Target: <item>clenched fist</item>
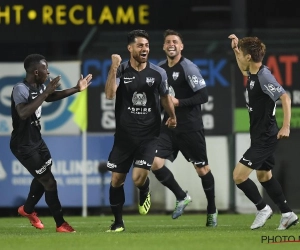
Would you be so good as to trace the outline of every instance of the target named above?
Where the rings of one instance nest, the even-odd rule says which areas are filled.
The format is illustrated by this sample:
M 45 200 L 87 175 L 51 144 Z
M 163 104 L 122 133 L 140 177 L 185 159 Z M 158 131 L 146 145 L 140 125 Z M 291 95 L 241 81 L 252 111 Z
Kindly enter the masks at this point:
M 112 67 L 118 67 L 120 64 L 122 60 L 123 59 L 119 56 L 121 55 L 116 54 L 112 54 L 111 56 L 112 62 Z

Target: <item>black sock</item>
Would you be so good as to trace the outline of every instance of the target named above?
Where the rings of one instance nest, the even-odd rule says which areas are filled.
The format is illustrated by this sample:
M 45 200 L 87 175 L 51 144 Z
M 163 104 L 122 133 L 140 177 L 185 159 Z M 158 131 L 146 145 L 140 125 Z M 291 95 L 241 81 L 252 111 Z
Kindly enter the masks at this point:
M 265 182 L 261 182 L 261 184 L 265 189 L 269 196 L 272 200 L 278 207 L 280 209 L 281 213 L 285 213 L 290 212 L 292 211 L 289 206 L 283 193 L 283 192 L 282 188 L 280 184 L 276 179 L 272 177 L 271 179 Z
M 186 196 L 186 192 L 184 192 L 175 179 L 173 173 L 165 166 L 163 166 L 163 167 L 157 170 L 152 171 L 156 178 L 165 186 L 171 190 L 174 194 L 177 200 L 183 200 Z
M 258 210 L 259 210 L 263 209 L 266 205 L 266 204 L 259 192 L 258 188 L 252 180 L 248 178 L 247 180 L 239 184 L 236 184 L 237 187 L 244 192 L 244 193 L 248 198 L 249 200 L 253 202 L 257 209 Z
M 43 195 L 44 193 L 44 188 L 42 184 L 35 178 L 34 178 L 31 183 L 30 190 L 26 201 L 25 202 L 24 207 L 24 211 L 29 214 L 33 212 L 34 210 L 35 205 L 36 205 Z
M 202 182 L 203 189 L 205 193 L 207 200 L 208 203 L 207 208 L 207 212 L 208 214 L 212 214 L 216 213 L 215 198 L 214 179 L 213 175 L 212 174 L 210 170 L 206 175 L 202 176 L 198 176 L 201 178 Z
M 147 178 L 145 182 L 141 187 L 137 187 L 139 190 L 139 202 L 140 206 L 143 205 L 143 204 L 145 201 L 149 192 L 149 189 L 150 181 L 148 177 Z
M 59 227 L 65 222 L 63 215 L 61 204 L 58 197 L 58 193 L 57 189 L 53 191 L 45 191 L 45 200 L 49 208 L 56 223 L 56 226 Z
M 113 214 L 115 218 L 115 223 L 123 223 L 122 215 L 123 207 L 125 200 L 124 185 L 123 185 L 119 187 L 114 187 L 110 185 L 109 193 L 109 197 L 111 209 Z

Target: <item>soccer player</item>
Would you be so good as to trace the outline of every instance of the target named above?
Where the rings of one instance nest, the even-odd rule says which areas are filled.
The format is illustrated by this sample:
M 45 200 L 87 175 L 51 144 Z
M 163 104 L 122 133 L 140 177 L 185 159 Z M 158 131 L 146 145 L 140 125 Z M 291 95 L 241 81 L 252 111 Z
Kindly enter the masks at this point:
M 165 123 L 167 127 L 172 128 L 176 127 L 176 118 L 173 104 L 169 95 L 166 71 L 161 68 L 149 62 L 148 63 L 149 47 L 149 35 L 143 30 L 134 30 L 129 32 L 127 37 L 128 43 L 127 47 L 130 54 L 130 60 L 121 64 L 121 57 L 116 54 L 111 55 L 112 62 L 106 83 L 105 90 L 107 99 L 112 99 L 116 97 L 115 110 L 116 127 L 114 143 L 108 159 L 107 168 L 112 172 L 111 183 L 109 193 L 111 209 L 115 219 L 108 232 L 121 232 L 125 230 L 122 214 L 125 197 L 123 185 L 127 174 L 133 164 L 132 178 L 135 185 L 139 190 L 139 204 L 138 206 L 140 214 L 147 214 L 151 206 L 150 198 L 148 174 L 155 155 L 157 140 L 159 134 L 161 121 L 161 111 L 160 100 L 163 107 L 168 113 L 170 117 Z
M 266 52 L 266 46 L 258 37 L 245 37 L 239 40 L 236 35 L 232 34 L 228 37 L 231 39 L 231 46 L 235 55 L 238 66 L 244 76 L 248 77 L 246 88 L 246 105 L 248 109 L 250 120 L 250 133 L 251 143 L 249 149 L 245 152 L 233 171 L 233 178 L 237 187 L 243 191 L 250 201 L 256 206 L 257 210 L 256 217 L 250 228 L 253 230 L 262 227 L 272 215 L 272 210 L 263 199 L 259 192 L 257 187 L 249 177 L 250 173 L 255 170 L 259 181 L 275 204 L 277 205 L 282 214 L 278 230 L 284 230 L 297 223 L 298 219 L 297 215 L 292 211 L 287 202 L 280 184 L 272 175 L 272 170 L 275 164 L 274 152 L 279 139 L 288 138 L 290 134 L 291 101 L 289 96 L 277 81 L 274 76 L 266 66 L 261 63 Z M 283 125 L 279 130 L 275 116 L 276 108 L 276 100 L 281 100 L 283 112 Z
M 184 209 L 192 200 L 189 194 L 183 191 L 175 179 L 171 171 L 165 165 L 165 158 L 173 162 L 176 158 L 180 150 L 186 160 L 192 163 L 197 173 L 201 180 L 203 189 L 207 199 L 207 216 L 206 227 L 217 227 L 217 210 L 215 204 L 215 198 L 214 177 L 210 169 L 208 162 L 201 109 L 201 104 L 208 102 L 208 95 L 205 81 L 202 76 L 199 69 L 196 65 L 181 54 L 184 47 L 181 34 L 173 30 L 166 30 L 164 33 L 164 40 L 163 49 L 166 54 L 167 59 L 158 64 L 159 66 L 166 70 L 167 74 L 171 97 L 175 107 L 176 116 L 178 119 L 177 127 L 173 130 L 169 130 L 162 126 L 155 158 L 151 169 L 153 173 L 159 181 L 173 192 L 177 199 L 175 209 L 172 215 L 173 220 L 177 218 L 183 213 Z M 170 118 L 166 112 L 163 119 L 163 123 Z
M 45 192 L 45 200 L 49 208 L 56 223 L 56 232 L 76 232 L 64 219 L 61 205 L 59 200 L 56 181 L 51 171 L 52 161 L 51 155 L 48 148 L 41 135 L 41 128 L 40 121 L 43 101 L 50 102 L 59 100 L 84 90 L 88 87 L 92 78 L 90 74 L 83 78 L 83 76 L 79 79 L 76 86 L 72 88 L 63 90 L 56 90 L 60 85 L 59 81 L 62 77 L 58 76 L 45 85 L 45 83 L 49 76 L 48 64 L 44 56 L 37 54 L 29 54 L 24 61 L 24 67 L 26 71 L 26 77 L 20 82 L 13 87 L 11 98 L 11 111 L 13 130 L 11 135 L 10 146 L 12 153 L 29 172 L 34 177 L 31 184 L 29 193 L 24 205 L 18 208 L 18 213 L 22 216 L 27 217 L 32 225 L 39 230 L 45 227 L 33 209 Z

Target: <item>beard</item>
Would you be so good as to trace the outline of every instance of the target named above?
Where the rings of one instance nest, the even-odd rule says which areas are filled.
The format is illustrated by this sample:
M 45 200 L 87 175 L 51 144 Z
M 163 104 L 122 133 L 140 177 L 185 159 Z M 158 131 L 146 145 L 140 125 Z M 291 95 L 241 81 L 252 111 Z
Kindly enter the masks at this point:
M 135 54 L 132 56 L 134 60 L 135 60 L 139 63 L 141 64 L 142 63 L 146 63 L 148 59 L 148 55 L 144 56 L 146 57 L 141 57 L 141 55 L 139 54 Z

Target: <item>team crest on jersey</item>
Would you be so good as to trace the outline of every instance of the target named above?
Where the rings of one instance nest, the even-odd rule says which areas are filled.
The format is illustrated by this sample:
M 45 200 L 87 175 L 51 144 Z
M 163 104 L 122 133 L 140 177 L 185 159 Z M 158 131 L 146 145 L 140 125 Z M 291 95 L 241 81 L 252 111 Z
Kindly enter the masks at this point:
M 147 98 L 145 93 L 144 92 L 142 93 L 134 92 L 132 99 L 133 105 L 138 106 L 145 106 L 147 102 Z
M 177 80 L 177 79 L 179 76 L 179 72 L 173 72 L 173 75 L 172 73 L 173 80 Z
M 255 84 L 255 81 L 250 81 L 250 89 L 252 90 Z
M 146 77 L 146 82 L 150 87 L 154 84 L 155 80 L 155 78 L 151 77 Z

